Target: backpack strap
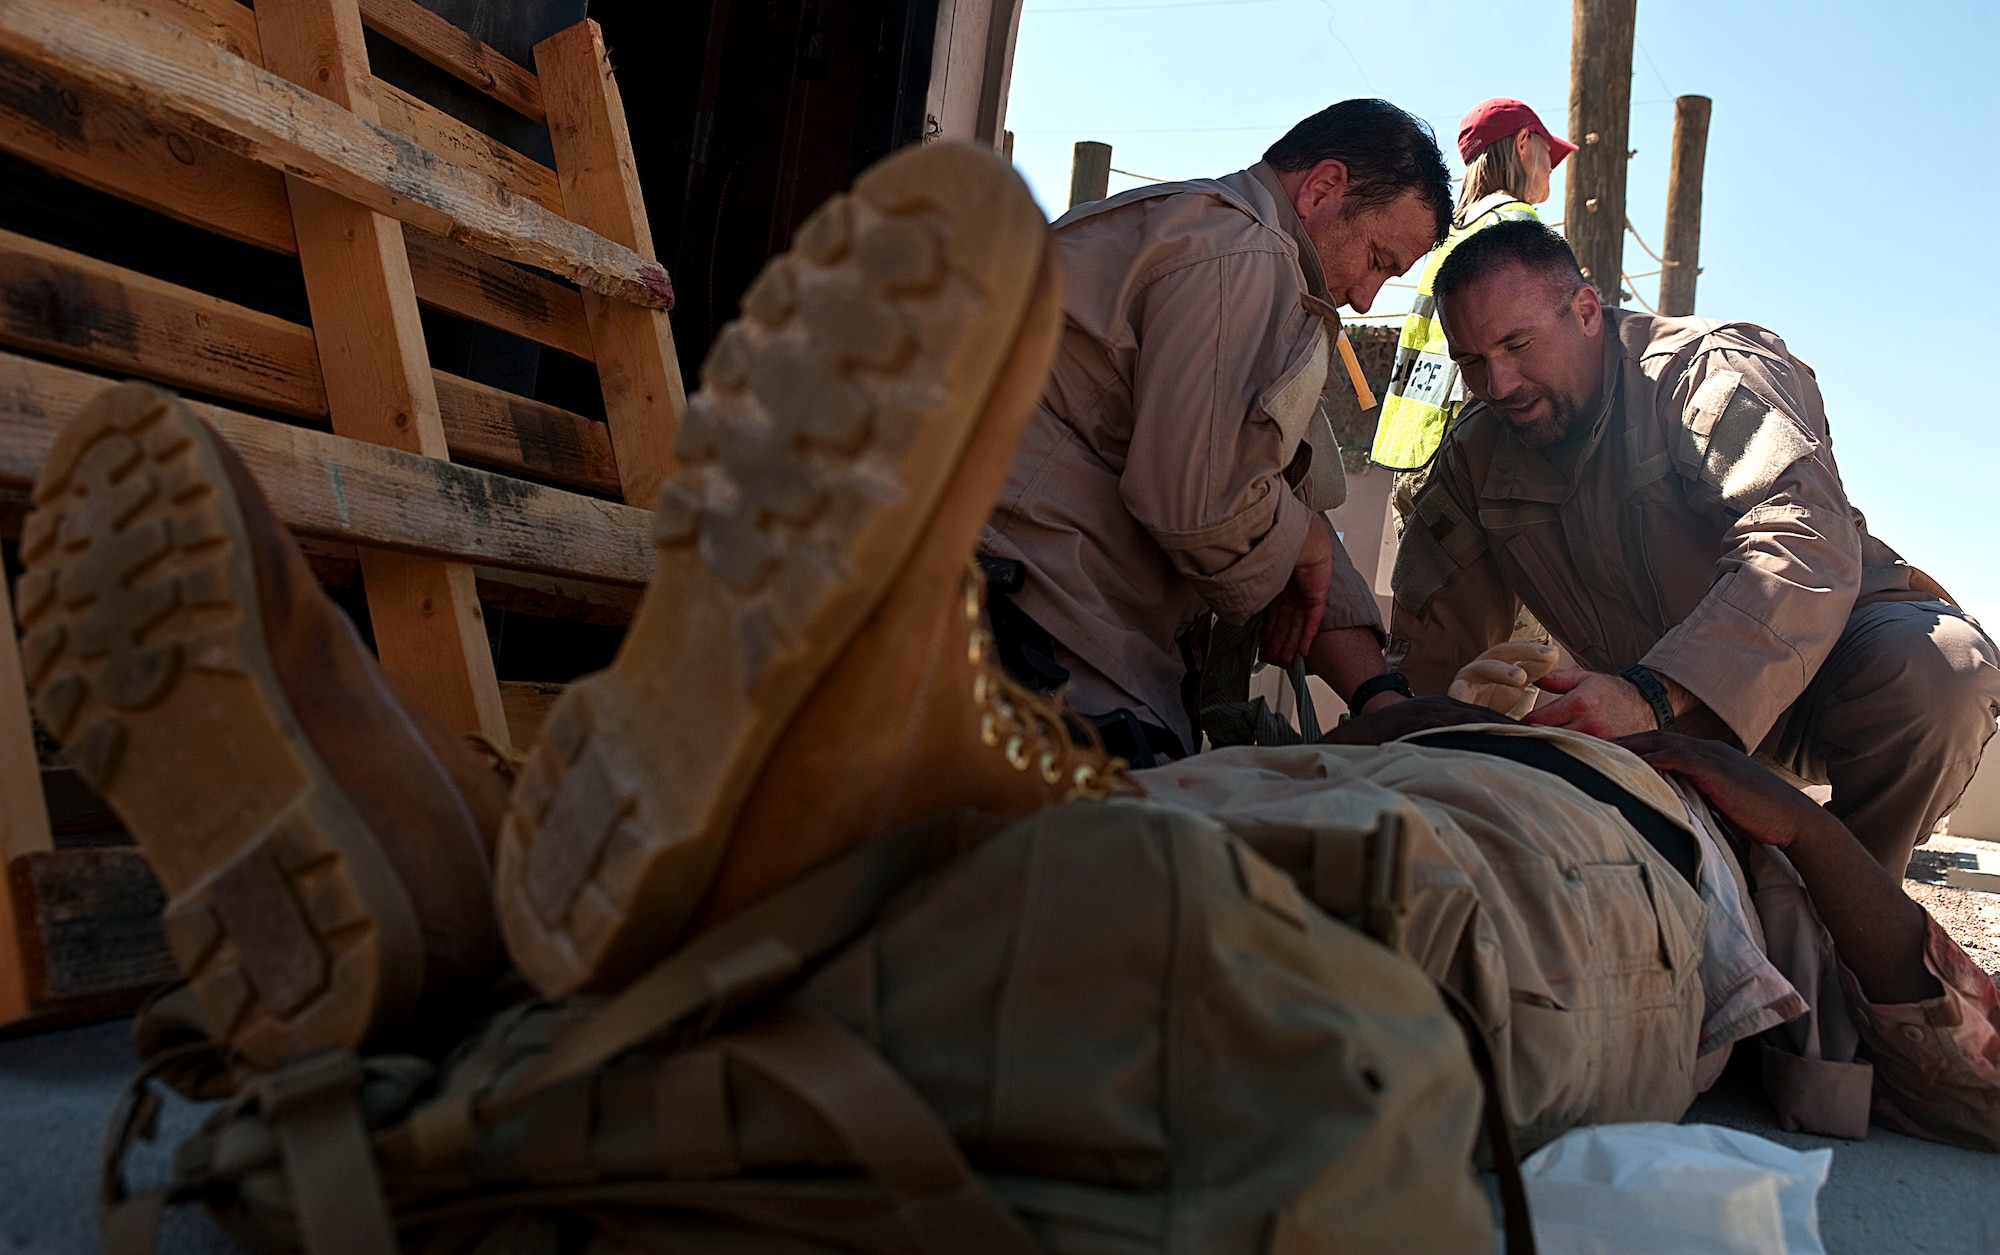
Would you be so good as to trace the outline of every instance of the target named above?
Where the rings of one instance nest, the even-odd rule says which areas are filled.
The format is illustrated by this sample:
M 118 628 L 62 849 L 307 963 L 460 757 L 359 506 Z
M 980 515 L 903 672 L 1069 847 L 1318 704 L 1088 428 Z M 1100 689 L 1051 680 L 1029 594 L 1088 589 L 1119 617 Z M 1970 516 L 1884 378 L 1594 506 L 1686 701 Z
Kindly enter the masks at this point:
M 1006 1206 L 994 1197 L 972 1171 L 955 1139 L 928 1104 L 877 1052 L 829 1017 L 789 1002 L 750 1025 L 716 1040 L 740 1063 L 758 1071 L 793 1094 L 837 1134 L 871 1178 L 890 1190 L 920 1249 L 961 1251 L 967 1255 L 1034 1255 L 1042 1250 Z
M 188 1064 L 189 1059 L 213 1057 L 215 1048 L 205 1040 L 159 1049 L 146 1059 L 145 1065 L 121 1094 L 108 1127 L 100 1162 L 99 1218 L 100 1248 L 107 1255 L 154 1255 L 162 1215 L 168 1206 L 185 1201 L 186 1193 L 180 1184 L 133 1194 L 127 1191 L 124 1176 L 125 1163 L 136 1143 L 154 1139 L 163 1102 L 153 1082 Z
M 564 1082 L 588 1073 L 699 1012 L 709 1012 L 709 1023 L 729 1009 L 793 982 L 805 966 L 861 933 L 892 894 L 921 875 L 951 861 L 999 829 L 999 821 L 966 812 L 868 842 L 688 942 L 581 1023 L 557 1039 L 543 1055 L 504 1084 L 486 1093 L 450 1093 L 424 1106 L 380 1140 L 384 1152 L 419 1166 L 459 1161 L 489 1129 Z
M 124 1197 L 102 1210 L 100 1217 L 100 1250 L 103 1255 L 155 1255 L 159 1228 L 165 1208 L 172 1201 L 170 1189 L 162 1188 Z
M 1485 1094 L 1483 1117 L 1489 1150 L 1493 1161 L 1504 1218 L 1507 1255 L 1536 1255 L 1536 1240 L 1517 1148 L 1505 1108 L 1502 1085 L 1488 1037 L 1470 1007 L 1456 991 L 1439 982 L 1435 986 L 1461 1028 Z
M 307 1255 L 342 1255 L 349 1252 L 398 1250 L 370 1143 L 357 1099 L 363 1073 L 357 1060 L 345 1051 L 324 1051 L 303 1057 L 260 1079 L 254 1085 L 263 1117 L 270 1126 L 282 1158 L 302 1246 Z

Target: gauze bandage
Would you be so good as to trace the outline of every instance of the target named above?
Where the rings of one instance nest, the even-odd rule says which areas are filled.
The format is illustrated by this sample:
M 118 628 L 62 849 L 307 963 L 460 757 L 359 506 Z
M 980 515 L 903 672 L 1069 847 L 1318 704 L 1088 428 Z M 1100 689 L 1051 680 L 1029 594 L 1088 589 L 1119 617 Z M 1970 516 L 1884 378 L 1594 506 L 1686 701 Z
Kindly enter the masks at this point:
M 1510 641 L 1489 649 L 1459 671 L 1448 690 L 1448 696 L 1459 701 L 1483 706 L 1511 717 L 1519 717 L 1532 709 L 1537 694 L 1532 685 L 1555 667 L 1560 654 L 1553 646 L 1529 641 Z

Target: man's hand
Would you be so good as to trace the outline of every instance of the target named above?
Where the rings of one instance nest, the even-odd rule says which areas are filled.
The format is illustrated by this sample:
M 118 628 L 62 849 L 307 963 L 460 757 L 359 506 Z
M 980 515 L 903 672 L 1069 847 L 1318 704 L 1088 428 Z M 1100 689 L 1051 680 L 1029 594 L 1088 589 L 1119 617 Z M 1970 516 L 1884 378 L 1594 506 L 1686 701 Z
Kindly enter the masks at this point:
M 1335 535 L 1323 515 L 1313 515 L 1291 575 L 1284 589 L 1265 611 L 1261 656 L 1265 662 L 1282 667 L 1305 653 L 1316 637 L 1333 575 Z
M 1509 641 L 1490 648 L 1460 670 L 1447 690 L 1447 694 L 1457 700 L 1516 717 L 1533 708 L 1535 692 L 1531 686 L 1551 672 L 1559 658 L 1559 651 L 1552 646 L 1532 641 Z
M 1560 727 L 1609 740 L 1657 729 L 1658 721 L 1650 704 L 1630 681 L 1617 676 L 1573 668 L 1552 672 L 1537 682 L 1543 690 L 1562 695 L 1556 700 L 1539 706 L 1521 721 L 1529 725 Z
M 1625 738 L 1618 742 L 1658 771 L 1679 773 L 1743 838 L 1785 850 L 1840 956 L 1870 1001 L 1883 1004 L 1910 1004 L 1941 997 L 1944 990 L 1925 960 L 1930 925 L 1925 911 L 1903 893 L 1898 874 L 1884 869 L 1835 816 L 1736 749 L 1717 742 L 1655 731 Z
M 1617 742 L 1658 771 L 1682 775 L 1744 838 L 1779 848 L 1791 847 L 1803 834 L 1826 836 L 1842 825 L 1816 802 L 1737 749 L 1714 741 L 1655 731 L 1620 738 Z

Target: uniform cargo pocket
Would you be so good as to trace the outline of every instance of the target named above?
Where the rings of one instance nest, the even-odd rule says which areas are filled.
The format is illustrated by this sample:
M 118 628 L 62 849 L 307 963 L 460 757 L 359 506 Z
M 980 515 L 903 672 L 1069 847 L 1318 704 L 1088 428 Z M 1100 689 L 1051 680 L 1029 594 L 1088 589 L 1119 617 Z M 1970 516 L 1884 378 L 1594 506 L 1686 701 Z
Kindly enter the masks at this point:
M 1587 911 L 1591 914 L 1592 968 L 1599 975 L 1612 976 L 1657 972 L 1668 978 L 1666 986 L 1671 991 L 1675 959 L 1668 946 L 1653 893 L 1651 869 L 1643 863 L 1586 865 L 1579 868 Z

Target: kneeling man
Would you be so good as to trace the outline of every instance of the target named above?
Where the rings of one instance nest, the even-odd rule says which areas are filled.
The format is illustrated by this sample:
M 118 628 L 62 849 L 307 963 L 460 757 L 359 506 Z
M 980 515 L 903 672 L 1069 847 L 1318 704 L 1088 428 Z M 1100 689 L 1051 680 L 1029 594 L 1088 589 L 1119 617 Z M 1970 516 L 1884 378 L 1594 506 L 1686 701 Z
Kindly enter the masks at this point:
M 1503 223 L 1465 242 L 1440 270 L 1435 287 L 1453 358 L 1475 400 L 1442 448 L 1431 480 L 1419 494 L 1395 569 L 1391 656 L 1419 692 L 1442 692 L 1460 666 L 1507 637 L 1523 602 L 1582 665 L 1541 682 L 1557 694 L 1527 720 L 1610 738 L 1668 726 L 1736 742 L 1798 780 L 1832 785 L 1831 809 L 1894 874 L 1969 783 L 2000 711 L 2000 652 L 1937 584 L 1871 535 L 1842 486 L 1814 373 L 1763 327 L 1604 309 L 1561 236 L 1534 222 Z

